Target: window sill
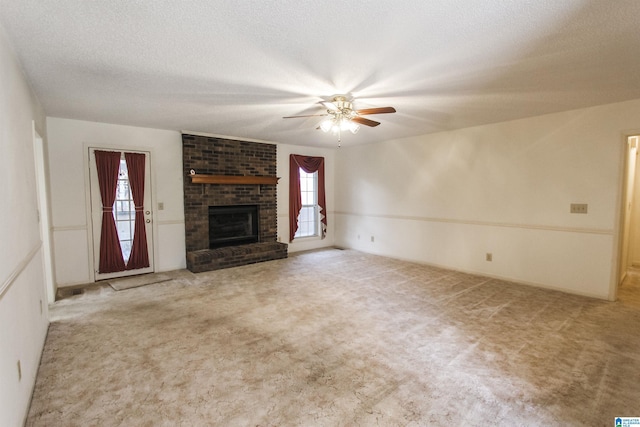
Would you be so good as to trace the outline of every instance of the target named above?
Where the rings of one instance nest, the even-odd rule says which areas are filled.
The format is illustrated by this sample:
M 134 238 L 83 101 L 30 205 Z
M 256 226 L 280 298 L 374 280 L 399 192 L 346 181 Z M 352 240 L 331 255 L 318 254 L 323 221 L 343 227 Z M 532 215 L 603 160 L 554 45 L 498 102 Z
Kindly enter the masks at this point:
M 295 237 L 293 241 L 290 243 L 302 242 L 318 240 L 321 240 L 321 236 L 317 235 L 315 235 L 313 236 Z

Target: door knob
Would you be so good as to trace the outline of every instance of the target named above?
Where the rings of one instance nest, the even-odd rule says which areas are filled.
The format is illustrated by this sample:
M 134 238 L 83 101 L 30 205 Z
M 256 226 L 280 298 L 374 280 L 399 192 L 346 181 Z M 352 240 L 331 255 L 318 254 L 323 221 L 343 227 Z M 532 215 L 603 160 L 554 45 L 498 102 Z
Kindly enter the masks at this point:
M 146 211 L 145 214 L 148 215 L 150 214 L 150 211 Z
M 152 220 L 148 219 L 147 218 L 146 223 L 150 223 L 151 221 Z

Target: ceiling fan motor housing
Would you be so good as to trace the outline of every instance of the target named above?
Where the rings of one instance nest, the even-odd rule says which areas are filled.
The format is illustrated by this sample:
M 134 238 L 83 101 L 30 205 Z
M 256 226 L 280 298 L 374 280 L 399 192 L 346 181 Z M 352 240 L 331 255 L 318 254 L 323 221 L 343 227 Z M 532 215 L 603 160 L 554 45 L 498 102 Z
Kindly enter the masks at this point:
M 345 96 L 335 96 L 333 99 L 333 103 L 336 108 L 335 110 L 327 109 L 328 113 L 332 114 L 332 115 L 345 118 L 350 119 L 356 116 L 357 114 L 353 109 L 353 105 L 351 101 L 348 101 Z

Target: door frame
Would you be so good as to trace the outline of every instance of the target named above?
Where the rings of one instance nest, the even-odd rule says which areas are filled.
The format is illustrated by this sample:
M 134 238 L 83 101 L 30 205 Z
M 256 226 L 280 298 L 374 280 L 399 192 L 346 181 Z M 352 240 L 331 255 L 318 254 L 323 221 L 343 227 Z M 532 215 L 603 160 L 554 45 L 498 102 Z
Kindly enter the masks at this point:
M 95 251 L 94 247 L 91 192 L 90 168 L 91 164 L 90 149 L 110 151 L 118 151 L 145 152 L 149 153 L 150 184 L 151 186 L 151 205 L 150 207 L 152 219 L 152 228 L 153 250 L 151 256 L 154 264 L 153 272 L 157 272 L 158 268 L 157 264 L 158 258 L 158 228 L 156 199 L 156 181 L 154 165 L 155 151 L 152 147 L 144 146 L 124 145 L 83 142 L 83 162 L 84 178 L 85 200 L 85 207 L 88 255 L 90 278 L 92 282 L 96 282 L 97 268 L 95 264 Z
M 52 243 L 51 209 L 48 174 L 47 150 L 43 134 L 33 120 L 32 122 L 36 183 L 38 207 L 38 217 L 41 234 L 43 261 L 43 270 L 46 294 L 48 303 L 54 303 L 57 290 L 55 279 L 55 265 L 53 256 Z

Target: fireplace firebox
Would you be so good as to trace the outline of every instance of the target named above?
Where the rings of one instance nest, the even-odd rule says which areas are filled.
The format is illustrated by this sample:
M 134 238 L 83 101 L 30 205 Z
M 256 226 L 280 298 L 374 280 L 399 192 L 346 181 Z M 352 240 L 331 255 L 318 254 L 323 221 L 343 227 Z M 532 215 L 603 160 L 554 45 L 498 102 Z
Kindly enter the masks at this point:
M 255 243 L 259 242 L 258 225 L 258 205 L 232 205 L 230 206 L 209 206 L 209 248 L 213 249 L 227 246 L 231 246 Z

